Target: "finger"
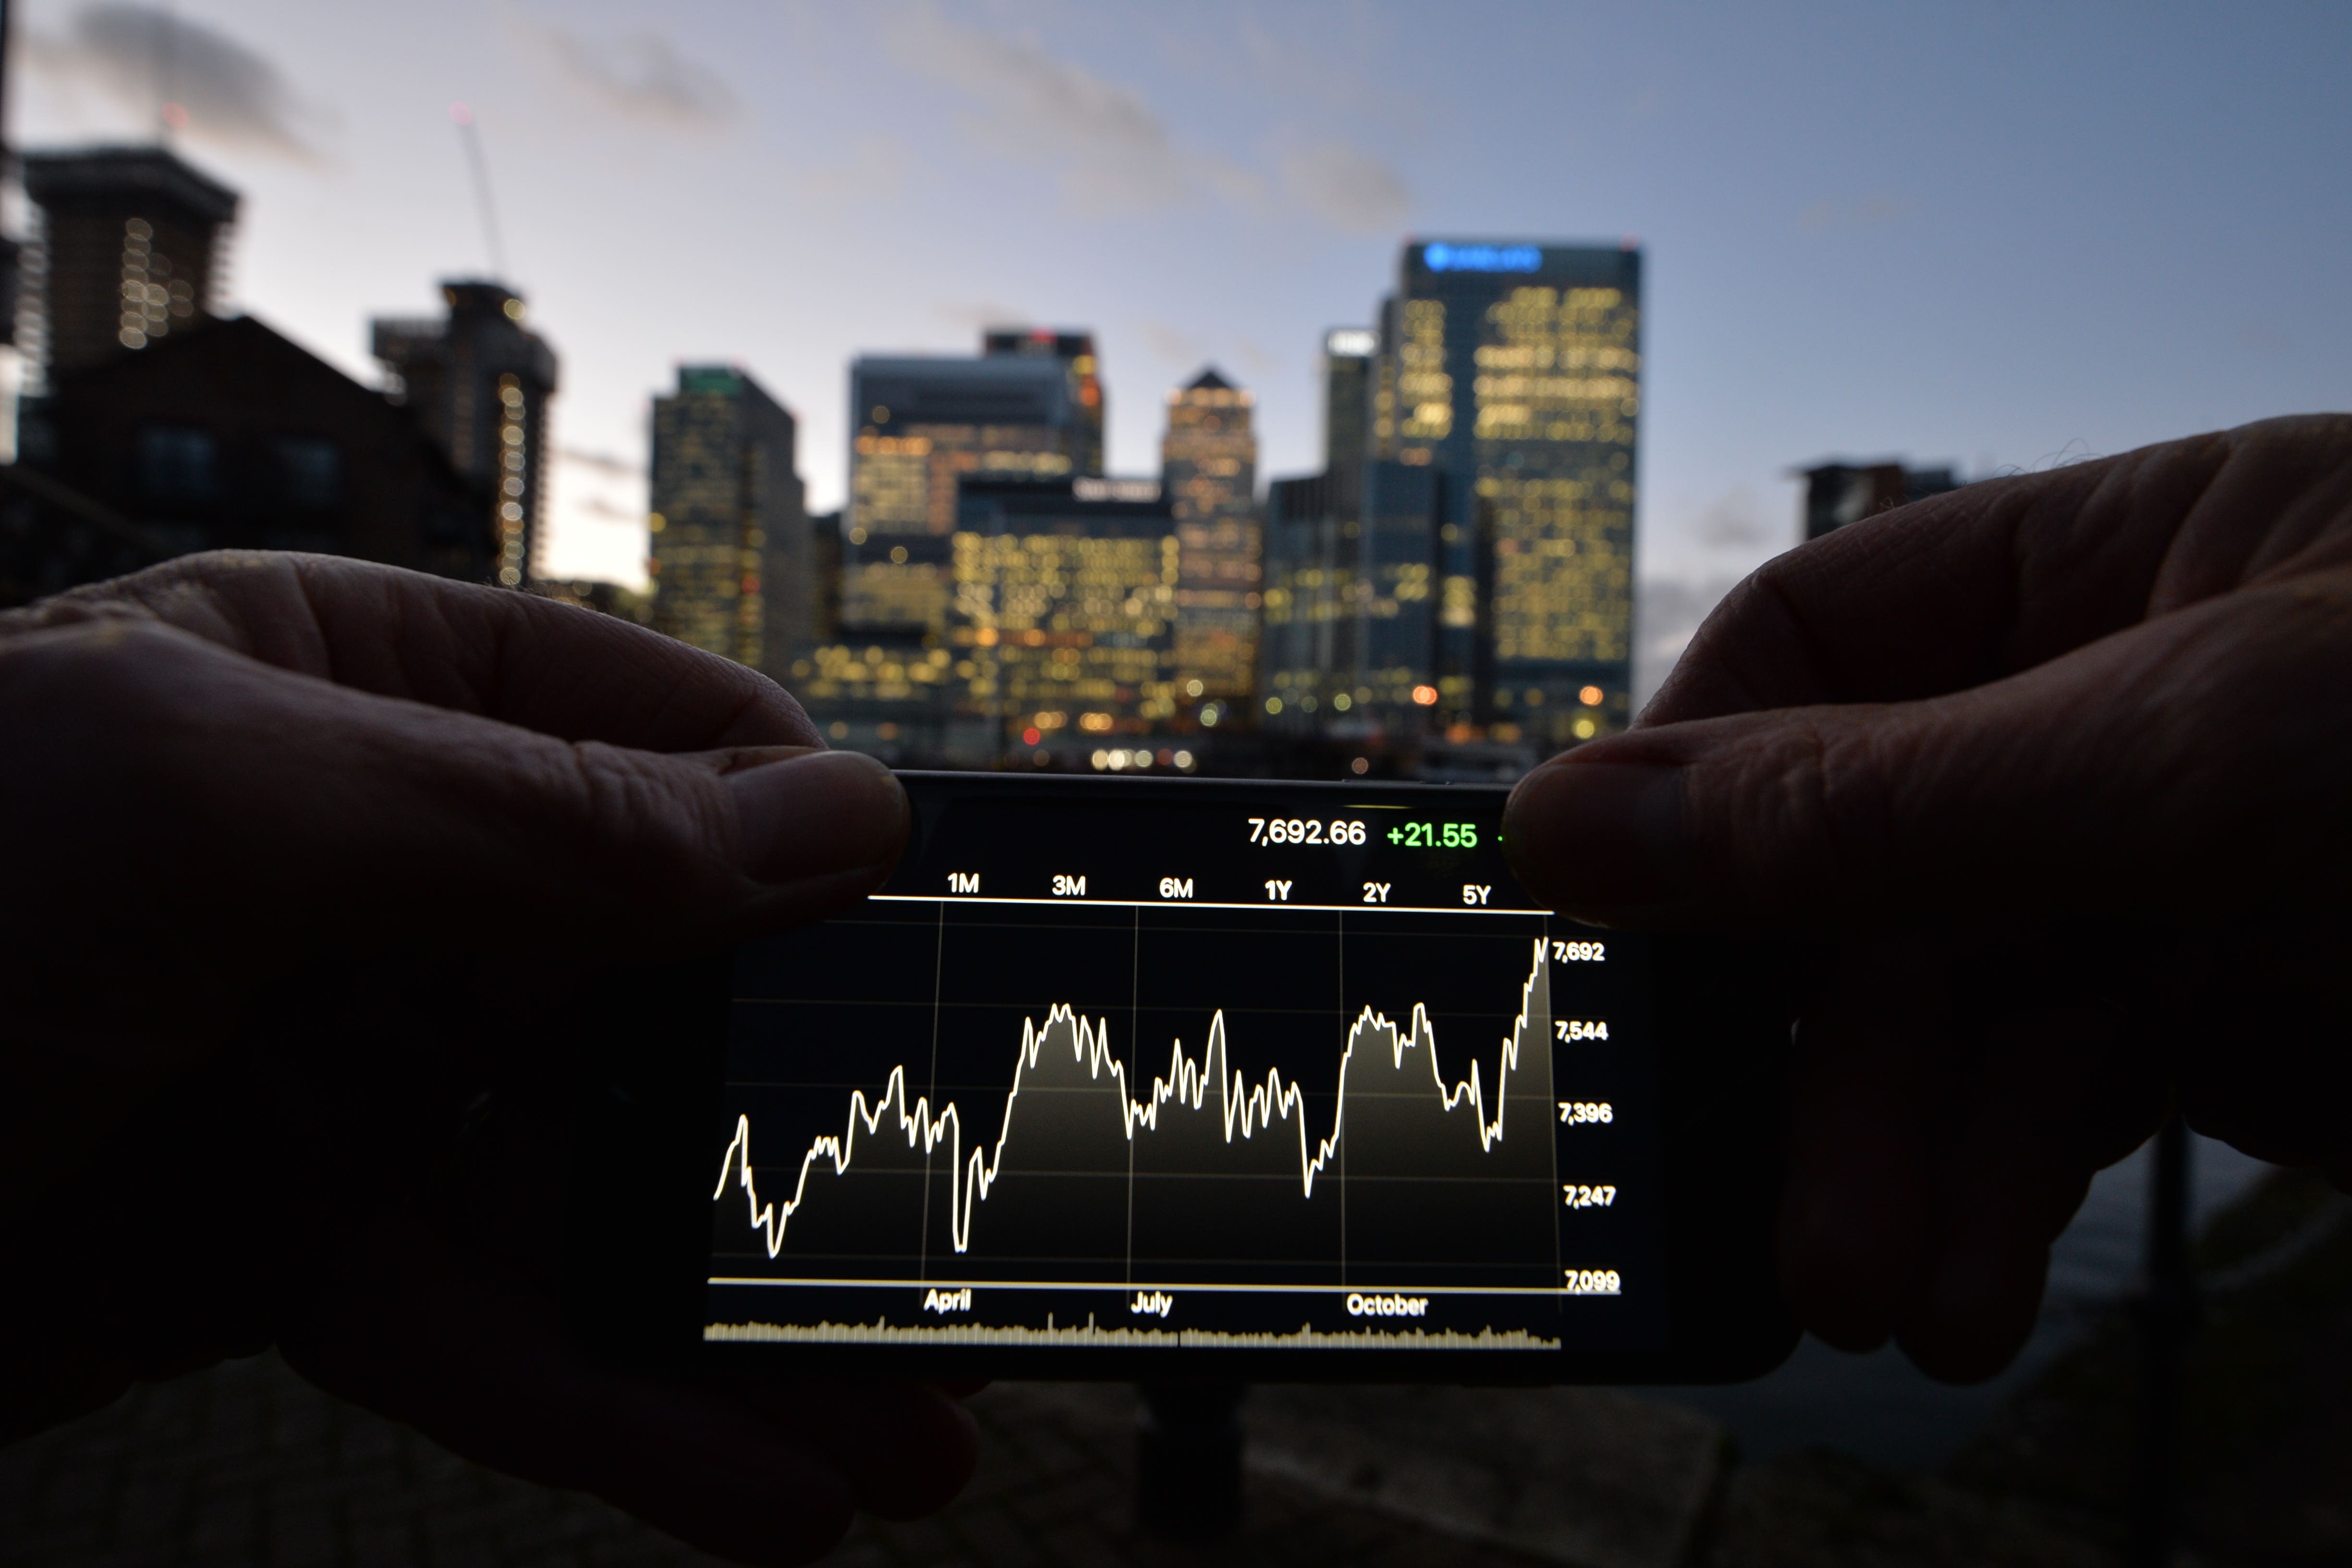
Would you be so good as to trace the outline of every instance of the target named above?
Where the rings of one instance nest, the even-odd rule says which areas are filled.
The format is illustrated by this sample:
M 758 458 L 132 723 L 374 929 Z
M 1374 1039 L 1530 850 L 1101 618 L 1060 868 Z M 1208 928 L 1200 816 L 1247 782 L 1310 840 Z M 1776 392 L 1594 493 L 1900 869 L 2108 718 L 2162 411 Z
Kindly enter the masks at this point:
M 1933 1217 L 1925 1060 L 1937 1042 L 1942 1019 L 1933 967 L 1916 953 L 1872 948 L 1846 957 L 1799 1028 L 1789 1095 L 1789 1161 L 1777 1233 L 1783 1294 L 1801 1326 L 1836 1348 L 1862 1353 L 1884 1344 L 1922 1289 L 1931 1253 Z
M 855 1411 L 856 1393 L 843 1389 L 798 1407 L 788 1396 L 741 1397 L 703 1385 L 601 1364 L 581 1355 L 552 1329 L 557 1309 L 525 1288 L 486 1277 L 444 1252 L 428 1231 L 393 1223 L 312 1305 L 307 1319 L 280 1341 L 289 1364 L 326 1389 L 411 1424 L 459 1454 L 541 1484 L 589 1490 L 698 1548 L 751 1563 L 802 1563 L 824 1553 L 845 1533 L 862 1497 L 907 1512 L 942 1505 L 968 1479 L 977 1449 L 970 1417 L 938 1393 L 910 1387 L 874 1391 L 871 1408 Z
M 1980 685 L 2041 663 L 2148 618 L 2285 571 L 2346 560 L 2352 533 L 2352 417 L 2327 415 L 2268 421 L 2054 470 L 1976 484 L 1851 526 L 1772 560 L 1733 591 L 1702 627 L 1643 718 L 1645 724 L 1673 723 L 1731 713 L 1834 702 L 1908 701 Z
M 2109 1012 L 2078 1008 L 1999 1019 L 1969 1050 L 1951 1103 L 1955 1124 L 1945 1140 L 1937 1175 L 1937 1240 L 1922 1288 L 1896 1335 L 1906 1354 L 1927 1375 L 1949 1383 L 1979 1383 L 2007 1367 L 2026 1343 L 2039 1317 L 2053 1244 L 2078 1210 L 2095 1173 L 2144 1143 L 2166 1112 L 2169 1095 L 2161 1074 L 2149 1070 Z
M 2151 962 L 2133 996 L 2133 1027 L 2178 1077 L 2180 1106 L 2191 1127 L 2269 1164 L 2345 1168 L 2352 1162 L 2352 1058 L 2342 1048 L 2347 1019 L 2352 1019 L 2352 967 L 2343 960 L 2352 945 L 2352 925 L 2336 903 L 2282 898 L 2259 921 L 2185 927 Z
M 894 862 L 907 829 L 906 800 L 887 770 L 858 754 L 753 750 L 667 756 L 593 743 L 574 745 L 489 719 L 373 695 L 270 667 L 177 631 L 136 622 L 57 628 L 0 643 L 0 730 L 39 741 L 0 775 L 0 821 L 43 825 L 17 837 L 8 877 L 26 893 L 0 919 L 31 950 L 74 947 L 102 928 L 110 946 L 152 940 L 165 955 L 215 946 L 248 967 L 299 954 L 340 950 L 637 956 L 717 943 L 822 915 L 877 885 Z
M 1783 710 L 1639 729 L 1573 749 L 1524 779 L 1507 810 L 1504 840 L 1524 883 L 1563 913 L 1602 923 L 1868 929 L 1887 923 L 2003 919 L 2236 917 L 2270 907 L 2281 887 L 2333 885 L 2352 870 L 2352 824 L 2337 807 L 2352 778 L 2352 740 L 2332 673 L 2352 658 L 2352 570 L 2251 591 L 2168 615 L 1989 686 L 1922 702 Z
M 214 552 L 184 558 L 122 579 L 76 591 L 0 619 L 0 635 L 100 619 L 131 617 L 157 621 L 274 665 L 369 692 L 493 717 L 559 737 L 671 752 L 735 746 L 823 744 L 796 702 L 772 681 L 735 663 L 617 619 L 535 596 L 342 558 L 268 552 Z

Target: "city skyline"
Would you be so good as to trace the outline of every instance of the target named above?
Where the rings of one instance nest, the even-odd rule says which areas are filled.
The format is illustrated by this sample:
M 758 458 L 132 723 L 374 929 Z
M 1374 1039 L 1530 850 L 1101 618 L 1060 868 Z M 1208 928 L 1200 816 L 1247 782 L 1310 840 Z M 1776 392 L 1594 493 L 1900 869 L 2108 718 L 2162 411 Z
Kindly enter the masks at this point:
M 1154 392 L 1213 359 L 1255 390 L 1264 476 L 1316 470 L 1318 329 L 1361 319 L 1405 236 L 1447 233 L 1638 235 L 1651 258 L 1638 576 L 1652 594 L 1643 656 L 1731 578 L 1798 537 L 1795 465 L 1842 453 L 2024 467 L 2266 414 L 2343 403 L 2352 390 L 2352 312 L 2332 280 L 2347 239 L 2346 203 L 2315 198 L 2287 151 L 2343 144 L 2352 114 L 2329 84 L 2352 22 L 2323 8 L 2144 17 L 2126 32 L 2091 10 L 1880 15 L 1818 7 L 1769 18 L 1472 8 L 1433 35 L 1388 6 L 1154 15 L 1071 6 L 681 7 L 658 18 L 616 5 L 485 15 L 431 0 L 397 16 L 323 17 L 276 0 L 217 0 L 175 16 L 241 44 L 268 72 L 242 101 L 187 80 L 186 154 L 246 196 L 226 298 L 363 378 L 367 315 L 430 306 L 436 282 L 488 267 L 448 103 L 476 106 L 517 285 L 562 356 L 551 570 L 642 559 L 647 402 L 682 362 L 740 363 L 800 417 L 812 510 L 835 505 L 845 486 L 844 367 L 857 350 L 965 350 L 980 326 L 1023 319 L 1091 327 L 1110 382 L 1109 469 L 1142 470 L 1158 434 Z M 26 147 L 135 138 L 156 123 L 133 71 L 78 26 L 79 5 L 24 5 L 12 137 Z M 1245 277 L 1181 264 L 1207 246 L 1248 256 Z

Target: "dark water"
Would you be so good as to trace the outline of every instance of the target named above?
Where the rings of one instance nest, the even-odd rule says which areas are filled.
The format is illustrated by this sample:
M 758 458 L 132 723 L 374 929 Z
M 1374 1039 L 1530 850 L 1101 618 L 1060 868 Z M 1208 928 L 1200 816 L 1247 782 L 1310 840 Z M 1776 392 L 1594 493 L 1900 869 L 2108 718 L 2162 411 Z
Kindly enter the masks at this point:
M 2097 1176 L 2080 1212 L 2053 1249 L 2050 1289 L 2036 1332 L 2016 1365 L 1990 1382 L 1965 1389 L 1938 1385 L 1921 1375 L 1893 1347 L 1865 1356 L 1843 1354 L 1808 1337 L 1789 1362 L 1764 1380 L 1732 1387 L 1647 1391 L 1705 1411 L 1730 1427 L 1743 1457 L 1759 1459 L 1787 1449 L 1821 1447 L 1842 1450 L 1882 1465 L 1925 1469 L 1939 1464 L 2011 1394 L 2081 1332 L 2090 1314 L 2132 1288 L 2144 1255 L 2150 1149 L 2146 1148 Z M 2191 1222 L 2199 1226 L 2271 1168 L 2221 1144 L 2191 1135 Z

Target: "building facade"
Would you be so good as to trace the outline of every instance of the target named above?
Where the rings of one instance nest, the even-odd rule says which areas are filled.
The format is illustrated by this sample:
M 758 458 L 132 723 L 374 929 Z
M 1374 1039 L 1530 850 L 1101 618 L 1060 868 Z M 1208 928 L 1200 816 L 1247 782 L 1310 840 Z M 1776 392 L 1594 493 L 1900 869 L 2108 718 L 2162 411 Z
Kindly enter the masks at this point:
M 557 388 L 557 356 L 544 339 L 526 328 L 523 297 L 499 282 L 459 280 L 442 286 L 447 314 L 442 319 L 380 319 L 372 323 L 373 351 L 388 371 L 390 392 L 405 404 L 460 472 L 483 488 L 498 548 L 492 580 L 508 586 L 521 586 L 542 574 L 549 404 Z
M 1162 449 L 1162 483 L 1175 517 L 1181 554 L 1177 653 L 1182 691 L 1189 701 L 1221 704 L 1247 703 L 1255 685 L 1258 618 L 1262 604 L 1262 537 L 1255 505 L 1256 447 L 1253 396 L 1208 367 L 1186 386 L 1169 392 Z
M 1325 332 L 1322 357 L 1324 440 L 1324 471 L 1335 484 L 1334 503 L 1344 513 L 1360 487 L 1361 473 L 1370 455 L 1374 372 L 1380 342 L 1378 331 L 1366 328 L 1339 328 Z
M 1447 729 L 1560 746 L 1623 726 L 1629 716 L 1633 637 L 1632 580 L 1640 379 L 1641 255 L 1636 247 L 1433 241 L 1405 247 L 1397 292 L 1384 306 L 1380 357 L 1370 377 L 1373 463 L 1431 470 L 1425 601 L 1433 621 L 1428 667 L 1432 720 Z M 1367 574 L 1394 569 L 1394 593 L 1372 581 L 1372 603 L 1392 596 L 1401 608 L 1418 563 L 1385 559 Z M 1423 501 L 1401 501 L 1381 513 L 1392 528 Z M 1367 492 L 1367 531 L 1377 507 Z
M 1265 578 L 1260 638 L 1259 708 L 1263 726 L 1276 732 L 1316 733 L 1370 712 L 1359 706 L 1364 688 L 1360 666 L 1360 524 L 1342 514 L 1340 477 L 1329 473 L 1274 480 L 1268 489 L 1263 527 Z
M 1324 464 L 1319 475 L 1276 480 L 1269 486 L 1264 517 L 1259 703 L 1260 721 L 1275 731 L 1298 733 L 1369 728 L 1373 715 L 1362 662 L 1367 600 L 1363 564 L 1362 497 L 1366 480 L 1373 367 L 1377 361 L 1378 334 L 1370 329 L 1342 328 L 1325 333 L 1322 363 Z
M 250 316 L 186 326 L 145 347 L 62 375 L 44 401 L 53 439 L 37 469 L 136 528 L 162 557 L 215 549 L 285 549 L 351 556 L 477 581 L 488 572 L 493 543 L 477 488 L 461 476 L 404 410 Z
M 967 477 L 1062 479 L 1081 473 L 1100 453 L 1099 384 L 1092 412 L 1080 398 L 1087 382 L 1059 354 L 1007 353 L 977 357 L 864 357 L 853 363 L 849 499 L 844 514 L 841 622 L 847 643 L 867 634 L 943 633 L 953 592 L 950 538 L 955 531 L 958 486 Z
M 1081 330 L 1046 328 L 1001 327 L 983 330 L 982 355 L 992 359 L 1010 356 L 1051 358 L 1062 363 L 1069 379 L 1073 408 L 1070 415 L 1073 472 L 1098 476 L 1106 471 L 1107 393 L 1099 373 L 1098 360 L 1092 333 Z
M 1179 550 L 1172 508 L 1152 481 L 1076 476 L 1009 479 L 971 475 L 959 482 L 957 525 L 948 538 L 950 610 L 939 632 L 909 628 L 856 633 L 811 649 L 791 670 L 794 689 L 832 740 L 895 758 L 984 767 L 1013 754 L 1069 752 L 1162 729 L 1179 712 L 1176 643 Z
M 37 392 L 66 374 L 143 348 L 212 318 L 225 274 L 228 241 L 238 204 L 237 194 L 162 147 L 104 147 L 26 154 L 22 162 L 26 192 L 37 214 L 37 239 L 26 257 L 20 341 L 31 363 Z
M 994 751 L 1090 744 L 1153 732 L 1176 716 L 1180 664 L 1180 530 L 1160 486 L 1149 481 L 1079 478 L 1055 482 L 970 480 L 963 485 L 954 544 L 956 597 L 950 633 L 952 652 L 974 668 L 964 692 L 967 714 L 981 722 Z
M 745 664 L 781 675 L 796 652 L 814 640 L 821 601 L 803 486 L 796 468 L 796 423 L 791 413 L 741 371 L 723 366 L 681 366 L 675 392 L 654 399 L 649 528 L 655 629 Z

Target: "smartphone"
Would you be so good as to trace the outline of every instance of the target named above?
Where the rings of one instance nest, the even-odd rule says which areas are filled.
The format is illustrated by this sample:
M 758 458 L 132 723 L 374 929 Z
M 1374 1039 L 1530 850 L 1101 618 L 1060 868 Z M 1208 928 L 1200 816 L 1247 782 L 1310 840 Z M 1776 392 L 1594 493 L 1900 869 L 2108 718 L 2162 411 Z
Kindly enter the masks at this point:
M 616 981 L 587 1051 L 571 1192 L 571 1313 L 608 1348 L 718 1369 L 829 1375 L 1607 1383 L 1739 1380 L 1777 1365 L 1797 1337 L 1774 1288 L 1769 1234 L 1778 1190 L 1777 1092 L 1792 1014 L 1770 953 L 1734 944 L 1589 928 L 1553 916 L 1514 882 L 1502 850 L 1503 788 L 906 773 L 911 839 L 886 888 L 827 922 Z

